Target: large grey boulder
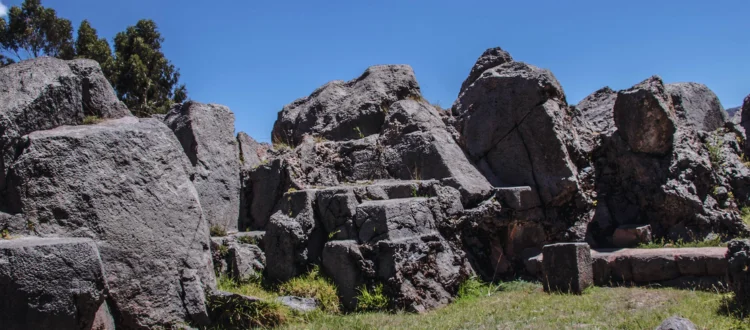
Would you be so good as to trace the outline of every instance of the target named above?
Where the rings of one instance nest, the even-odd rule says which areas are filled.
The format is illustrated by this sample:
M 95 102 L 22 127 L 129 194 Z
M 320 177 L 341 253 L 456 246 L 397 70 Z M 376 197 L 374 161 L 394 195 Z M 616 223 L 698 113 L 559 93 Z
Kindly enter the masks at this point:
M 118 327 L 141 328 L 184 322 L 190 313 L 184 307 L 180 273 L 185 269 L 195 269 L 205 287 L 216 286 L 208 246 L 208 227 L 195 189 L 188 174 L 190 165 L 178 141 L 168 127 L 156 120 L 129 117 L 86 126 L 65 126 L 50 130 L 34 132 L 24 137 L 24 146 L 9 171 L 10 208 L 15 213 L 22 212 L 38 234 L 93 238 L 97 242 L 110 291 L 112 306 L 118 316 Z
M 676 128 L 675 113 L 670 96 L 660 77 L 654 76 L 629 89 L 619 92 L 614 107 L 614 115 L 615 123 L 620 134 L 633 151 L 648 154 L 663 155 L 671 150 Z
M 229 231 L 237 231 L 238 225 L 240 202 L 240 167 L 237 141 L 234 135 L 234 115 L 227 107 L 213 104 L 203 104 L 191 101 L 183 104 L 177 105 L 171 109 L 163 121 L 173 130 L 195 170 L 193 181 L 200 198 L 201 206 L 205 215 L 211 226 L 217 226 Z
M 96 325 L 97 313 L 102 306 L 106 306 L 107 286 L 96 244 L 92 240 L 76 238 L 24 238 L 0 241 L 0 319 L 3 329 L 94 329 Z
M 453 113 L 459 117 L 458 123 L 466 149 L 470 157 L 494 186 L 530 186 L 535 188 L 544 204 L 560 205 L 568 201 L 578 190 L 577 169 L 568 152 L 567 146 L 571 144 L 573 139 L 571 128 L 567 125 L 565 96 L 562 88 L 550 71 L 519 62 L 508 62 L 487 70 L 460 95 L 453 107 Z
M 118 118 L 130 115 L 130 112 L 123 103 L 118 100 L 112 88 L 96 62 L 91 60 L 80 60 L 66 61 L 49 57 L 42 57 L 13 64 L 0 69 L 0 134 L 0 146 L 2 154 L 3 172 L 0 176 L 0 188 L 5 188 L 5 174 L 15 154 L 12 150 L 20 137 L 34 131 L 50 129 L 63 125 L 72 125 L 81 124 L 86 116 L 95 116 L 99 118 Z
M 706 85 L 689 82 L 687 83 L 675 83 L 666 85 L 666 90 L 670 95 L 679 121 L 686 124 L 691 125 L 696 129 L 710 132 L 723 127 L 728 119 L 728 116 L 715 93 L 709 89 Z
M 299 99 L 286 106 L 280 111 L 272 132 L 273 141 L 295 146 L 302 142 L 303 135 L 309 134 L 334 141 L 356 139 L 361 135 L 366 136 L 379 133 L 389 107 L 394 102 L 412 97 L 421 98 L 420 89 L 411 67 L 407 65 L 382 65 L 368 68 L 360 77 L 348 82 L 332 81 L 314 91 L 310 96 Z
M 459 190 L 462 202 L 467 205 L 475 204 L 489 196 L 491 188 L 487 181 L 469 160 L 444 122 L 441 113 L 421 96 L 418 84 L 410 67 L 401 65 L 371 67 L 359 78 L 349 82 L 332 82 L 320 88 L 309 96 L 284 107 L 274 127 L 273 138 L 277 145 L 288 144 L 294 148 L 289 151 L 278 151 L 277 159 L 283 159 L 289 170 L 290 178 L 303 188 L 313 186 L 331 187 L 354 182 L 386 179 L 417 180 L 437 179 Z

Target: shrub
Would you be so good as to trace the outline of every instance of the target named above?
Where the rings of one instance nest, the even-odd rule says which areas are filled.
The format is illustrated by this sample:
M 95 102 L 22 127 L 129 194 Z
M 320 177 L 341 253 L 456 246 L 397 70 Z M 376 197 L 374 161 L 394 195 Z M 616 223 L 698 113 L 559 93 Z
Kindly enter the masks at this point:
M 706 146 L 708 150 L 710 160 L 714 168 L 717 170 L 722 168 L 724 164 L 724 157 L 722 154 L 722 148 L 723 142 L 718 134 L 716 133 L 711 135 L 706 143 Z
M 321 310 L 332 313 L 338 313 L 340 309 L 340 304 L 335 285 L 321 275 L 318 267 L 314 267 L 308 274 L 294 278 L 278 286 L 278 290 L 280 294 L 311 298 L 315 298 L 321 303 Z
M 388 308 L 389 303 L 388 299 L 383 292 L 383 285 L 379 283 L 375 286 L 374 286 L 372 291 L 368 291 L 367 287 L 361 287 L 359 296 L 357 297 L 358 301 L 357 309 L 360 311 L 382 311 Z
M 227 236 L 227 232 L 225 228 L 221 226 L 217 225 L 212 225 L 210 228 L 210 236 L 215 237 L 222 237 Z

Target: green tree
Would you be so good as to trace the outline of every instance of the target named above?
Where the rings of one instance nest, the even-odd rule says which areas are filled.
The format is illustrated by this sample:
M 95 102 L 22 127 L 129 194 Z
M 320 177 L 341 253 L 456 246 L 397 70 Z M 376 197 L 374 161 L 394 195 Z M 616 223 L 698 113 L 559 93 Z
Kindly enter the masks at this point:
M 54 9 L 42 7 L 40 0 L 25 0 L 20 7 L 14 6 L 10 8 L 7 19 L 0 18 L 0 42 L 5 53 L 15 55 L 19 61 L 44 55 L 67 59 L 72 59 L 75 55 L 75 50 L 73 44 L 73 27 L 68 19 L 58 18 Z
M 114 64 L 114 60 L 110 46 L 105 38 L 99 38 L 96 30 L 90 24 L 88 20 L 83 20 L 78 29 L 78 33 L 75 45 L 77 58 L 85 58 L 97 61 L 101 66 L 107 78 L 108 78 L 112 84 L 114 81 L 112 72 Z
M 156 24 L 151 20 L 141 20 L 134 26 L 130 26 L 123 32 L 118 33 L 114 40 L 115 59 L 114 72 L 114 87 L 119 97 L 131 110 L 135 115 L 143 117 L 156 113 L 166 113 L 175 102 L 181 102 L 187 99 L 187 91 L 184 85 L 178 85 L 180 74 L 173 64 L 167 59 L 161 50 L 161 45 L 164 40 L 159 32 Z

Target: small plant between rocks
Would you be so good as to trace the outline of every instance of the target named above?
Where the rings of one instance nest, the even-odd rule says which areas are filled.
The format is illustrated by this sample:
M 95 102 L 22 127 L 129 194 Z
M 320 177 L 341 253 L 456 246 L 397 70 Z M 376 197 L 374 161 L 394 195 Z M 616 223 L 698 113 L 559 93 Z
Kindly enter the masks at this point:
M 210 228 L 210 236 L 215 237 L 223 237 L 227 236 L 227 232 L 225 228 L 221 226 L 217 225 L 212 225 Z
M 90 116 L 85 116 L 82 122 L 83 125 L 92 125 L 97 124 L 103 121 L 99 116 L 92 115 Z

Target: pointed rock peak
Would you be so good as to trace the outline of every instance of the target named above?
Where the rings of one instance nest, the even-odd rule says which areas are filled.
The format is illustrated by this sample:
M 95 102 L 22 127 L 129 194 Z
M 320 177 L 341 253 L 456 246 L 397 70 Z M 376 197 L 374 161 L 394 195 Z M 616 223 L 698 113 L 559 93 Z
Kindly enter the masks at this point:
M 501 48 L 500 47 L 488 48 L 479 58 L 478 58 L 471 71 L 467 79 L 462 84 L 460 93 L 462 92 L 472 83 L 485 71 L 491 68 L 513 61 L 512 56 Z

